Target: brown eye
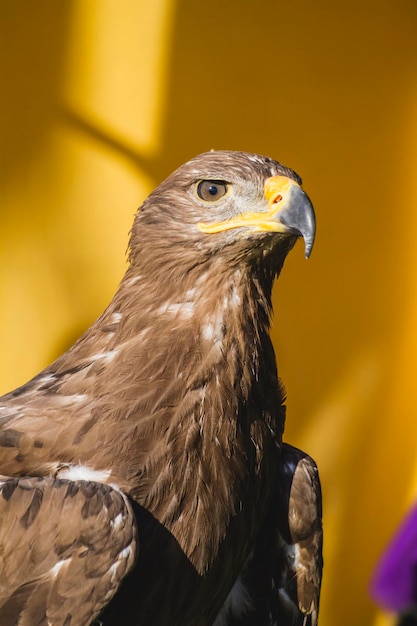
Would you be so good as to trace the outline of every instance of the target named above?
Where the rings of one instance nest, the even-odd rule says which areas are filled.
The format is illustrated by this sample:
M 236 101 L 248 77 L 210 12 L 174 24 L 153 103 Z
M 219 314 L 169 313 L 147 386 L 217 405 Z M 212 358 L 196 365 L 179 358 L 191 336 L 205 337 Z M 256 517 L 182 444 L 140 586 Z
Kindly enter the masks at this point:
M 197 186 L 197 195 L 203 200 L 209 202 L 213 202 L 218 200 L 226 194 L 228 190 L 228 186 L 226 182 L 217 180 L 204 180 L 199 182 Z

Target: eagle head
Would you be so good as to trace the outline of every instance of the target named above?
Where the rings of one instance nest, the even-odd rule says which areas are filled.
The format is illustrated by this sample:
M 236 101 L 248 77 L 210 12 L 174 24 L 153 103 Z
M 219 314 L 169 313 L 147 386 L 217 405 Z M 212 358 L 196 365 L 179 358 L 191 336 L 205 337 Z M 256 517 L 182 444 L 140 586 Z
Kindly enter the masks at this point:
M 134 263 L 139 250 L 144 257 L 144 245 L 148 247 L 149 258 L 158 255 L 166 256 L 169 248 L 173 259 L 188 257 L 192 264 L 198 264 L 220 253 L 228 258 L 230 266 L 264 256 L 267 251 L 280 251 L 282 260 L 300 235 L 304 238 L 306 258 L 310 255 L 314 243 L 315 227 L 314 209 L 307 195 L 301 187 L 301 180 L 295 172 L 268 157 L 243 152 L 227 151 L 211 151 L 197 156 L 175 171 L 151 193 L 138 212 L 132 231 L 130 246 L 130 260 Z

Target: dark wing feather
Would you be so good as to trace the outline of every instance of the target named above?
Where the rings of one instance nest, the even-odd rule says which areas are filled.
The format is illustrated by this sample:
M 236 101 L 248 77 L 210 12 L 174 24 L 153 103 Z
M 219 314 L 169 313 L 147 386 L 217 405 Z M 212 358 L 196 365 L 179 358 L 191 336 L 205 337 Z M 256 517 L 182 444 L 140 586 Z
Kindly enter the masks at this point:
M 49 478 L 7 478 L 0 487 L 0 625 L 5 626 L 56 626 L 85 626 L 93 620 L 117 590 L 122 579 L 133 566 L 136 555 L 136 526 L 131 507 L 125 496 L 107 485 L 82 481 L 74 482 Z
M 322 519 L 321 490 L 317 467 L 311 457 L 289 445 L 283 444 L 277 479 L 275 498 L 265 520 L 252 555 L 225 604 L 214 626 L 303 626 L 317 626 L 322 569 Z
M 322 528 L 322 507 L 321 488 L 316 463 L 307 455 L 294 447 L 284 444 L 278 483 L 278 498 L 279 502 L 278 525 L 276 539 L 278 551 L 281 555 L 282 566 L 275 576 L 275 581 L 283 612 L 294 615 L 293 622 L 289 621 L 281 623 L 313 626 L 317 625 L 319 598 L 323 563 L 322 556 L 323 533 Z

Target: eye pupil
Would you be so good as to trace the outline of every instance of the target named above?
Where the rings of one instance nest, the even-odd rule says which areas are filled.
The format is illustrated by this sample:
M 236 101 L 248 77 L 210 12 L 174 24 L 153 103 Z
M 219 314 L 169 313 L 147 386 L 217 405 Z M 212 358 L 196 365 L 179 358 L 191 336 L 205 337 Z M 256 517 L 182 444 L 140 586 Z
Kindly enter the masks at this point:
M 211 202 L 216 201 L 223 197 L 227 193 L 228 189 L 228 185 L 225 181 L 203 180 L 198 183 L 197 188 L 197 194 L 199 198 L 205 201 Z

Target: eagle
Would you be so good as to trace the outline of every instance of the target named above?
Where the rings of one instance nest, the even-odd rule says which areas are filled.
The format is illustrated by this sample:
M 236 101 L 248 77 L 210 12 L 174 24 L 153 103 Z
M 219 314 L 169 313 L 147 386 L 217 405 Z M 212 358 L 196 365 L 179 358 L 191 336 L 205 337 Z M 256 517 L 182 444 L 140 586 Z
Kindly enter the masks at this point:
M 245 152 L 211 151 L 195 157 L 175 171 L 150 194 L 136 214 L 130 236 L 127 271 L 107 309 L 68 351 L 28 382 L 0 399 L 0 626 L 137 626 L 141 625 L 172 626 L 314 626 L 317 622 L 322 566 L 321 490 L 316 463 L 305 453 L 282 442 L 285 418 L 284 390 L 278 377 L 275 355 L 269 334 L 272 286 L 298 236 L 304 239 L 307 258 L 312 250 L 315 228 L 314 210 L 297 174 L 270 158 Z

